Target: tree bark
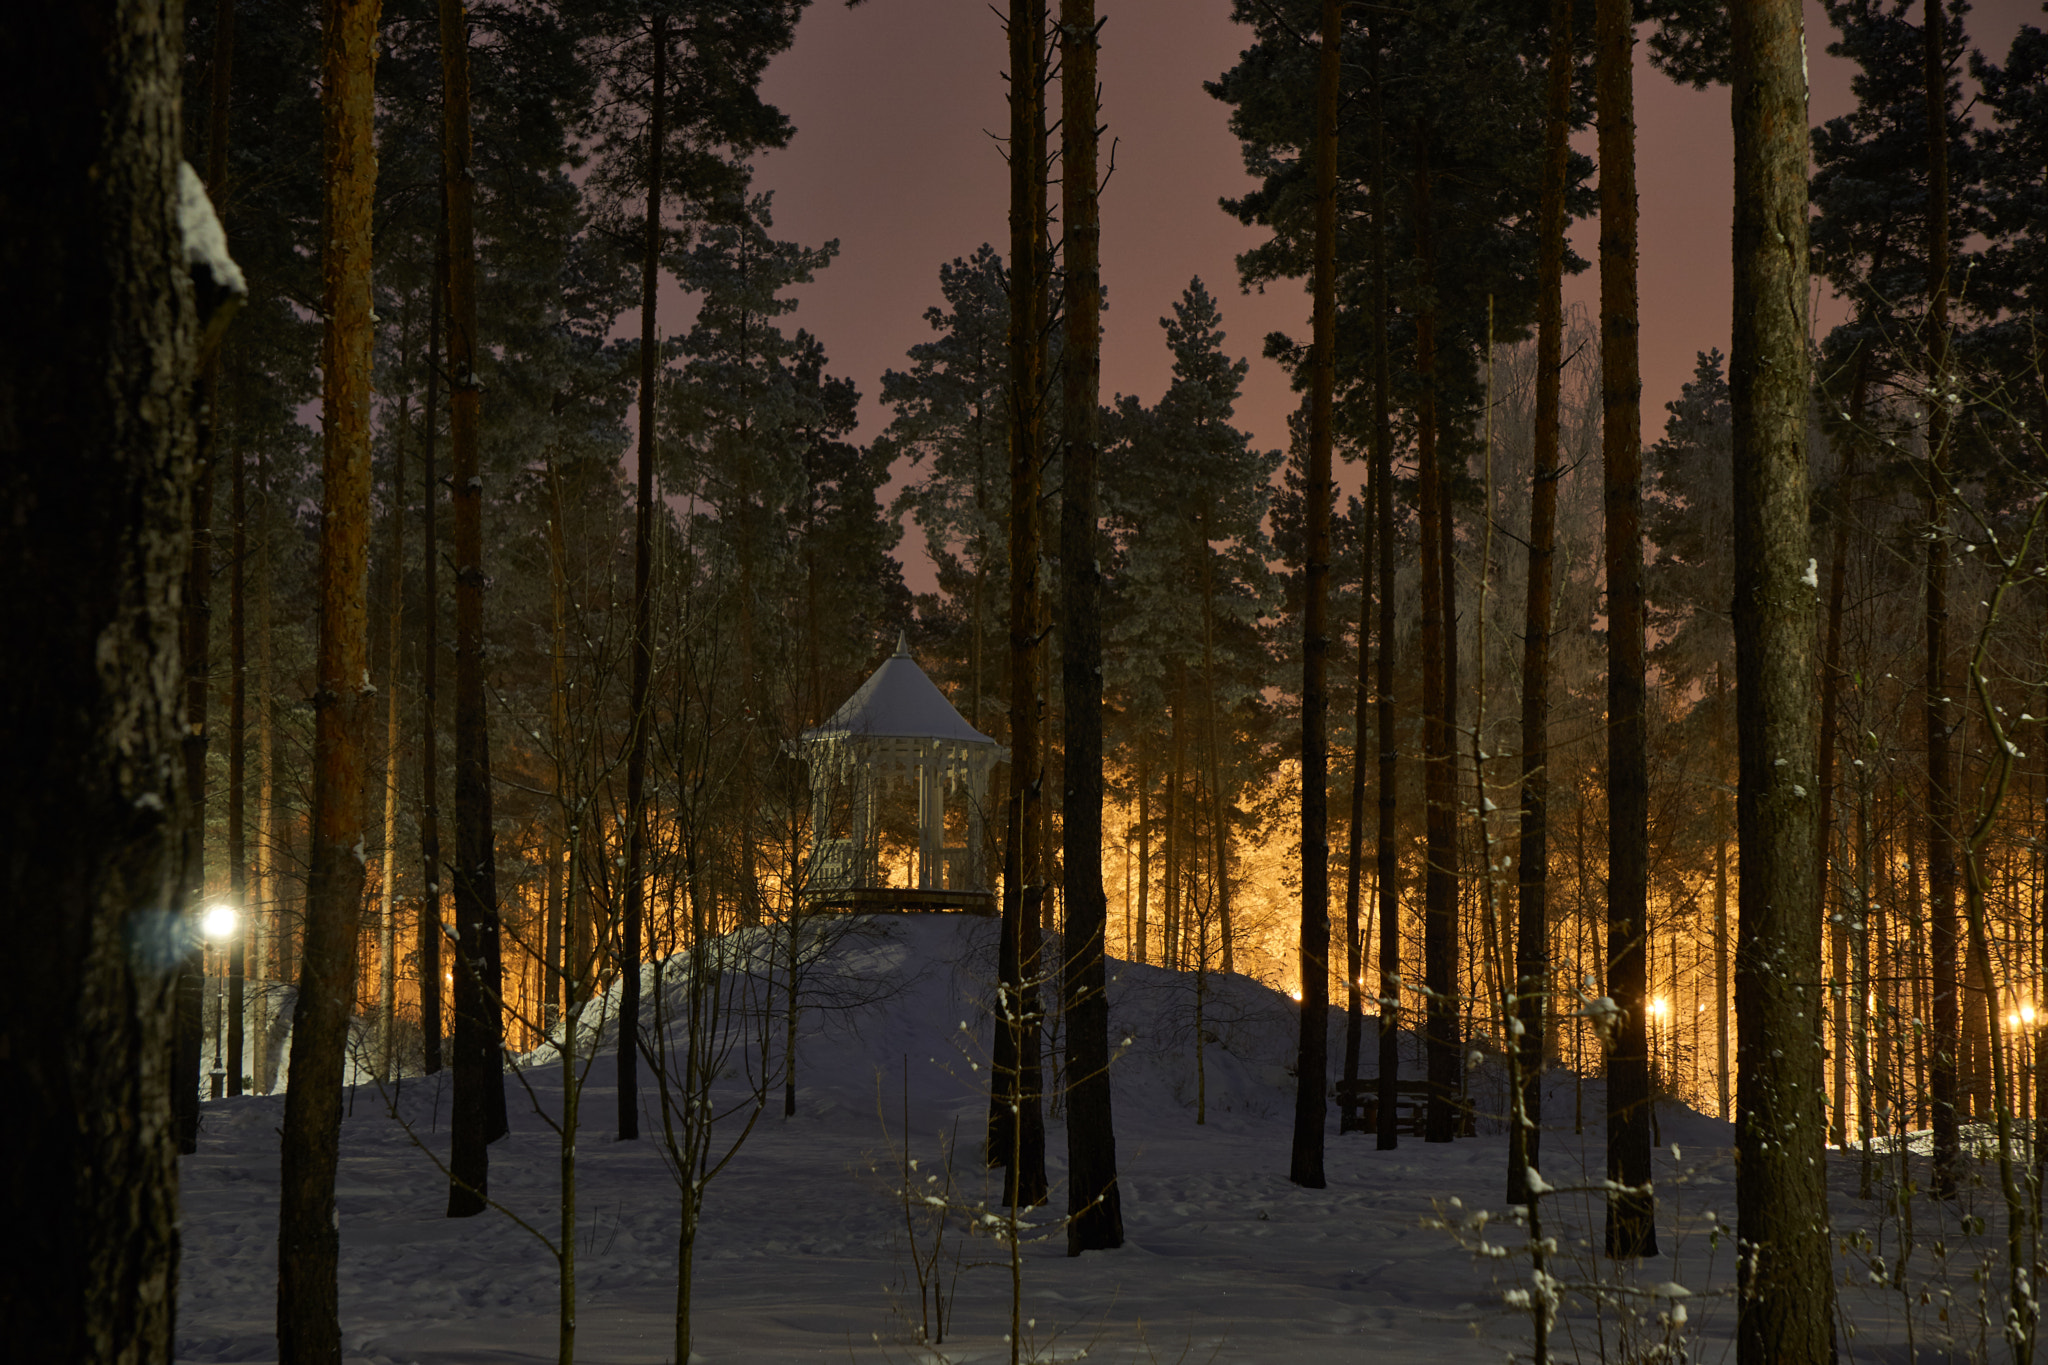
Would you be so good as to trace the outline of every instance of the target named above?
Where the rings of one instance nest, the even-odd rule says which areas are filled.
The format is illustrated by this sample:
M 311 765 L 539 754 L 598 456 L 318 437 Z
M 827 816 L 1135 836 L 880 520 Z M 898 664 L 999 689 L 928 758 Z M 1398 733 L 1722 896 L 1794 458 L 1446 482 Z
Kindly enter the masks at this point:
M 1046 0 L 1012 0 L 1008 20 L 1010 67 L 1011 275 L 1009 424 L 1011 488 L 1009 548 L 1011 581 L 1009 629 L 1012 778 L 1007 818 L 1002 943 L 998 958 L 1003 1004 L 999 1011 L 988 1145 L 989 1161 L 1005 1165 L 1004 1203 L 1033 1207 L 1046 1199 L 1037 977 L 1044 973 L 1039 947 L 1045 895 L 1043 800 L 1044 760 L 1041 743 L 1040 512 L 1045 412 L 1045 335 L 1049 304 L 1046 222 Z
M 1325 1188 L 1324 1133 L 1326 1107 L 1329 988 L 1327 678 L 1329 640 L 1326 617 L 1329 573 L 1335 346 L 1336 169 L 1341 68 L 1342 25 L 1340 0 L 1322 0 L 1313 146 L 1315 234 L 1309 433 L 1304 484 L 1306 530 L 1304 547 L 1303 666 L 1301 701 L 1301 815 L 1300 1006 L 1296 1096 L 1289 1177 L 1297 1186 Z
M 1600 0 L 1596 15 L 1597 110 L 1601 215 L 1600 255 L 1605 533 L 1608 621 L 1608 752 L 1609 852 L 1607 992 L 1621 1012 L 1608 1060 L 1607 1176 L 1631 1192 L 1609 1194 L 1606 1251 L 1617 1258 L 1658 1254 L 1650 1183 L 1653 1122 L 1647 1024 L 1648 789 L 1645 720 L 1645 644 L 1641 521 L 1640 378 L 1638 351 L 1637 226 L 1632 67 L 1633 23 L 1627 0 Z
M 1094 0 L 1061 0 L 1063 206 L 1065 226 L 1063 405 L 1065 430 L 1060 554 L 1063 578 L 1062 647 L 1065 748 L 1062 834 L 1065 905 L 1064 970 L 1069 1184 L 1067 1254 L 1121 1247 L 1123 1237 L 1111 1095 L 1105 892 L 1102 879 L 1103 767 L 1101 585 L 1098 538 L 1100 332 L 1097 55 L 1099 43 Z
M 1945 403 L 1928 404 L 1927 461 L 1929 524 L 1925 555 L 1925 659 L 1924 722 L 1927 754 L 1926 849 L 1932 989 L 1929 1090 L 1933 1122 L 1933 1193 L 1946 1199 L 1956 1195 L 1959 1151 L 1958 1090 L 1960 1035 L 1957 965 L 1957 832 L 1959 817 L 1953 737 L 1957 723 L 1950 699 L 1946 637 L 1949 543 L 1946 534 L 1946 454 L 1948 419 Z M 1949 242 L 1945 67 L 1942 56 L 1943 9 L 1940 0 L 1925 0 L 1923 15 L 1924 77 L 1927 119 L 1929 299 L 1924 338 L 1930 387 L 1940 390 L 1947 380 Z
M 459 0 L 439 0 L 438 13 L 444 91 L 442 141 L 448 248 L 448 348 L 453 556 L 456 580 L 455 779 L 455 903 L 458 945 L 454 974 L 454 1097 L 452 1105 L 448 1217 L 471 1216 L 486 1207 L 489 1144 L 507 1132 L 502 1065 L 502 984 L 487 711 L 483 671 L 482 481 L 481 477 L 475 236 L 467 17 Z
M 324 188 L 323 499 L 319 574 L 320 631 L 315 692 L 314 776 L 305 937 L 294 1017 L 282 1146 L 277 1334 L 281 1362 L 339 1362 L 342 1348 L 337 1301 L 338 1233 L 334 1196 L 348 1027 L 355 987 L 357 939 L 365 878 L 363 858 L 367 724 L 369 720 L 367 582 L 371 480 L 373 317 L 371 230 L 377 164 L 374 147 L 374 82 L 380 0 L 326 0 L 323 13 Z
M 409 424 L 401 401 L 397 426 L 399 436 L 394 442 L 387 609 L 388 645 L 386 696 L 387 717 L 383 771 L 384 784 L 383 845 L 380 888 L 377 1071 L 379 1080 L 390 1080 L 394 1053 L 396 974 L 396 943 L 395 896 L 401 724 L 400 679 L 403 633 L 405 446 L 403 436 Z
M 1739 912 L 1736 984 L 1739 1037 L 1737 1134 L 1738 1359 L 1746 1365 L 1815 1365 L 1831 1359 L 1834 1294 L 1826 1189 L 1820 1046 L 1820 925 L 1814 911 L 1815 796 L 1813 614 L 1807 522 L 1807 102 L 1801 12 L 1796 0 L 1739 0 L 1731 9 L 1735 59 L 1733 105 L 1735 158 L 1734 295 L 1730 380 L 1734 427 L 1735 515 L 1734 623 L 1737 665 Z
M 421 753 L 421 855 L 423 879 L 417 942 L 424 1074 L 437 1074 L 442 1068 L 443 998 L 440 823 L 438 800 L 438 626 L 441 606 L 437 588 L 438 552 L 437 486 L 435 467 L 441 361 L 441 322 L 446 306 L 447 252 L 446 201 L 444 184 L 433 305 L 430 309 L 426 390 L 422 442 L 422 621 L 418 668 L 422 730 Z
M 1510 1121 L 1506 1199 L 1511 1203 L 1528 1202 L 1527 1169 L 1539 1166 L 1544 1022 L 1550 999 L 1548 923 L 1548 715 L 1557 503 L 1560 472 L 1560 422 L 1563 318 L 1562 287 L 1566 219 L 1564 193 L 1568 164 L 1573 53 L 1571 0 L 1553 0 L 1550 6 L 1543 179 L 1539 205 L 1539 256 L 1536 414 L 1532 452 L 1530 529 L 1528 538 L 1521 724 L 1521 815 L 1513 1017 L 1520 1031 L 1514 1042 L 1521 1085 Z
M 656 424 L 656 386 L 660 369 L 656 323 L 660 260 L 668 46 L 667 15 L 657 12 L 652 27 L 653 67 L 650 100 L 647 207 L 643 241 L 635 535 L 633 658 L 629 700 L 631 736 L 627 769 L 627 841 L 622 935 L 616 967 L 623 974 L 617 1060 L 617 1121 L 620 1140 L 636 1140 L 639 1135 L 637 1059 L 640 997 L 640 964 L 644 931 L 645 779 L 649 736 L 648 697 L 651 675 L 651 552 Z
M 1437 321 L 1432 304 L 1424 304 L 1415 321 L 1420 410 L 1417 415 L 1419 531 L 1422 567 L 1421 622 L 1425 766 L 1424 978 L 1429 994 L 1424 1008 L 1425 1062 L 1429 1094 L 1424 1141 L 1449 1142 L 1454 1134 L 1453 1102 L 1458 1090 L 1457 984 L 1457 821 L 1452 730 L 1456 688 L 1451 515 L 1440 462 L 1441 431 L 1435 390 Z M 1416 127 L 1416 255 L 1426 290 L 1435 279 L 1435 247 L 1428 131 Z
M 0 1252 L 0 1315 L 10 1359 L 76 1362 L 170 1362 L 177 1296 L 178 1202 L 169 1064 L 186 805 L 181 744 L 179 581 L 187 561 L 197 341 L 204 321 L 178 234 L 180 7 L 100 3 L 0 8 L 0 308 L 0 496 L 10 515 L 0 521 L 0 614 L 9 644 L 0 666 L 0 918 L 17 976 L 0 1000 L 0 1081 L 9 1116 L 0 1129 L 0 1203 L 20 1228 Z
M 1376 663 L 1378 771 L 1378 802 L 1376 838 L 1379 944 L 1378 1099 L 1377 1150 L 1397 1147 L 1401 943 L 1399 931 L 1399 846 L 1397 840 L 1397 753 L 1394 733 L 1393 646 L 1396 623 L 1393 591 L 1392 433 L 1386 217 L 1386 161 L 1382 55 L 1385 40 L 1376 21 L 1371 40 L 1372 117 L 1373 121 L 1372 186 L 1373 293 L 1374 513 L 1377 523 L 1379 597 L 1378 652 Z

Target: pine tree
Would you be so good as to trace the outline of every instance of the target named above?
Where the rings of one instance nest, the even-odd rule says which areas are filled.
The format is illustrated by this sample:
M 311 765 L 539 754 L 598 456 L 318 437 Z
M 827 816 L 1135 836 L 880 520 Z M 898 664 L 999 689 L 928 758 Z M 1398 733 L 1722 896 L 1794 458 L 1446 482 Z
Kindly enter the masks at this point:
M 291 1075 L 283 1126 L 277 1319 L 280 1354 L 290 1360 L 338 1360 L 341 1351 L 337 1282 L 339 1235 L 334 1210 L 334 1178 L 339 1155 L 342 1082 L 365 872 L 361 857 L 366 767 L 368 628 L 366 608 L 370 482 L 371 212 L 377 166 L 373 144 L 374 73 L 381 0 L 327 0 L 323 27 L 324 173 L 328 194 L 323 222 L 324 444 L 313 808 L 306 934 L 292 1033 Z
M 229 280 L 192 267 L 175 225 L 204 197 L 176 142 L 182 38 L 161 8 L 84 4 L 10 7 L 0 14 L 0 114 L 11 134 L 0 156 L 8 228 L 0 236 L 0 297 L 11 323 L 0 338 L 0 493 L 17 513 L 0 530 L 0 564 L 11 587 L 0 610 L 15 646 L 0 664 L 0 753 L 12 778 L 0 798 L 6 894 L 0 915 L 22 976 L 0 1005 L 0 1080 L 9 1095 L 0 1202 L 53 1235 L 15 1238 L 0 1256 L 0 1310 L 10 1355 L 56 1362 L 168 1361 L 173 1357 L 179 1207 L 168 1057 L 186 795 L 176 756 L 181 729 L 175 577 L 185 562 L 194 432 L 189 400 L 203 335 L 229 298 Z
M 1738 1358 L 1746 1365 L 1815 1365 L 1833 1358 L 1834 1287 L 1826 1194 L 1819 1027 L 1820 927 L 1813 900 L 1814 777 L 1812 611 L 1807 548 L 1807 120 L 1801 15 L 1794 0 L 1742 0 L 1733 7 L 1735 180 L 1734 321 L 1730 374 L 1735 476 L 1734 601 L 1739 749 L 1740 937 L 1736 985 L 1740 1032 L 1737 1172 L 1739 1277 Z

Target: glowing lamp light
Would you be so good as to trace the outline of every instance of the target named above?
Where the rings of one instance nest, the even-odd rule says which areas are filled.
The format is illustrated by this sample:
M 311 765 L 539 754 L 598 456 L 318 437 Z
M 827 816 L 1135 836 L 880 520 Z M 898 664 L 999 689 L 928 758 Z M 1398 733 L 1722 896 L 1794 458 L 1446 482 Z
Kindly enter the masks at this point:
M 1289 992 L 1290 998 L 1299 1003 L 1304 998 L 1301 990 L 1297 988 Z
M 2020 1022 L 2027 1027 L 2031 1027 L 2035 1024 L 2037 1015 L 2035 1007 L 2030 1003 L 2023 1003 L 2017 1011 Z
M 237 916 L 233 907 L 225 904 L 215 904 L 204 911 L 201 922 L 201 928 L 205 937 L 218 941 L 229 939 L 236 930 Z
M 1660 1017 L 1664 1016 L 1669 1010 L 1669 1003 L 1660 997 L 1655 997 L 1648 1002 L 1648 1010 L 1650 1014 Z

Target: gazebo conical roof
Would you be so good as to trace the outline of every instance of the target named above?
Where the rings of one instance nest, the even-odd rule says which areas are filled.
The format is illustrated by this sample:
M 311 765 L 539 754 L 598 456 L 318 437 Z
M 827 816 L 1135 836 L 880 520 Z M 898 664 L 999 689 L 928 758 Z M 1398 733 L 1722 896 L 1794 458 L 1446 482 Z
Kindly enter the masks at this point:
M 939 740 L 955 744 L 995 746 L 996 741 L 971 726 L 910 656 L 904 635 L 900 632 L 897 648 L 829 719 L 803 734 L 804 741 L 865 737 Z

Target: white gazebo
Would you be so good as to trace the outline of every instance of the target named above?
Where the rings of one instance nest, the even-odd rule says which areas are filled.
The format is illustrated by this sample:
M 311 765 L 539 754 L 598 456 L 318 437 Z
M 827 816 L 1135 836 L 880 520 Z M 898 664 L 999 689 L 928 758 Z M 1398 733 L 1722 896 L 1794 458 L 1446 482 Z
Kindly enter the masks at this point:
M 901 633 L 896 650 L 826 722 L 803 733 L 794 747 L 808 767 L 813 804 L 812 851 L 801 899 L 809 909 L 886 910 L 963 910 L 993 914 L 996 905 L 985 853 L 990 776 L 1009 751 L 971 727 L 911 657 Z M 890 885 L 879 860 L 882 806 L 908 786 L 915 792 L 917 843 L 906 884 Z M 964 817 L 964 844 L 947 844 L 948 806 Z

